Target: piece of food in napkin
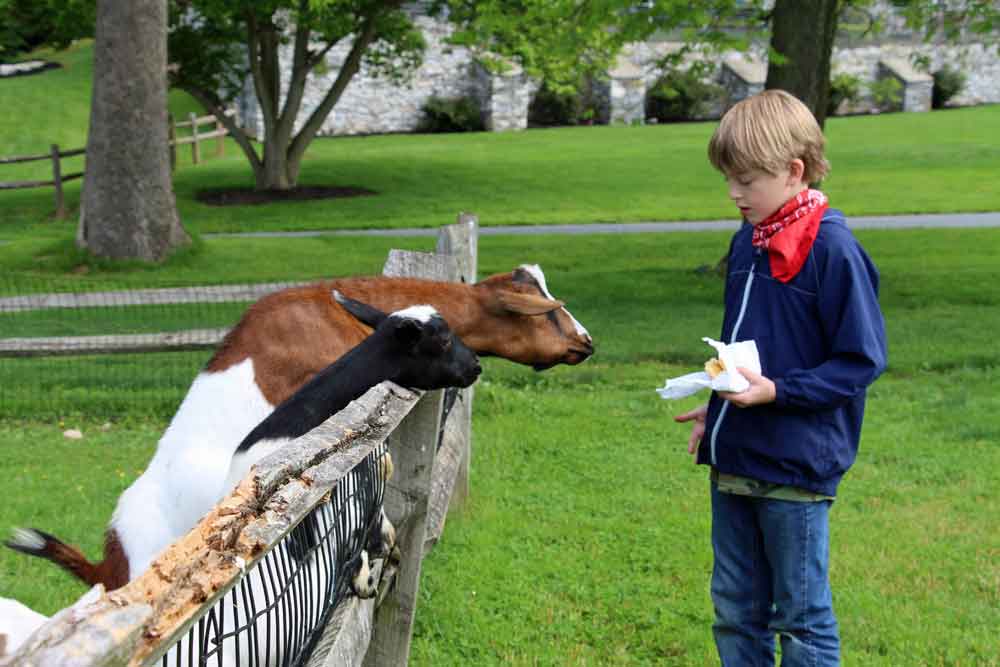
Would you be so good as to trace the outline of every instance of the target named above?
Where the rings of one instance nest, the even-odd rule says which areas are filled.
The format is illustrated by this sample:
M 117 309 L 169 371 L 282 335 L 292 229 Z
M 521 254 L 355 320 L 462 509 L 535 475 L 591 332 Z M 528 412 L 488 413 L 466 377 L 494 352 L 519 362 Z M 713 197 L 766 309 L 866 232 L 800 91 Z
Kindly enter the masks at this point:
M 666 380 L 664 387 L 655 389 L 662 398 L 667 399 L 683 398 L 703 389 L 738 393 L 746 390 L 750 384 L 736 369 L 745 368 L 757 373 L 761 372 L 759 353 L 755 341 L 751 340 L 725 344 L 706 337 L 701 339 L 717 351 L 717 359 L 706 362 L 706 370 Z M 710 374 L 708 367 L 714 361 L 718 361 L 721 368 L 716 375 Z

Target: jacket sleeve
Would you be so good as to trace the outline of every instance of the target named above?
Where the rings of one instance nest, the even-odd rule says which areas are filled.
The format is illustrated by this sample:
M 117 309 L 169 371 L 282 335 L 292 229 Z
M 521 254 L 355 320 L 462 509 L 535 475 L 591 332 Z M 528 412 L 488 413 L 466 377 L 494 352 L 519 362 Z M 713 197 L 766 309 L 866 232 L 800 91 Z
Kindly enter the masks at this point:
M 819 267 L 819 291 L 818 306 L 821 326 L 830 352 L 825 362 L 811 369 L 793 369 L 780 378 L 775 379 L 777 406 L 819 411 L 839 407 L 861 394 L 886 369 L 887 357 L 885 326 L 878 300 L 878 271 L 854 238 L 849 234 L 830 246 L 824 265 Z

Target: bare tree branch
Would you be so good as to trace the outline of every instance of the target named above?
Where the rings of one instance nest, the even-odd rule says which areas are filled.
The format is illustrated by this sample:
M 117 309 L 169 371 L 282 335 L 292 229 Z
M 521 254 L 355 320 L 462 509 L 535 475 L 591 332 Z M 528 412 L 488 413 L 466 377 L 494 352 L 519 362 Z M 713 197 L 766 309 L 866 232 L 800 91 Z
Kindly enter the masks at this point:
M 284 143 L 284 138 L 290 136 L 294 129 L 294 124 L 299 112 L 304 95 L 309 69 L 308 45 L 311 32 L 301 19 L 296 26 L 296 31 L 293 56 L 292 71 L 288 92 L 283 109 L 279 118 L 277 130 L 279 139 Z M 300 0 L 299 7 L 299 17 L 308 11 L 308 0 Z
M 297 164 L 310 142 L 316 135 L 330 112 L 339 100 L 350 81 L 360 68 L 362 58 L 369 45 L 374 41 L 377 29 L 378 10 L 374 9 L 371 14 L 365 17 L 361 29 L 356 36 L 350 52 L 341 67 L 336 80 L 321 102 L 314 110 L 292 142 L 288 152 L 289 164 Z M 402 0 L 396 0 L 383 7 L 384 12 L 392 11 L 402 4 Z
M 259 101 L 264 122 L 266 135 L 270 135 L 274 131 L 275 117 L 274 111 L 276 104 L 271 95 L 270 87 L 266 85 L 260 62 L 260 48 L 258 28 L 256 18 L 251 10 L 246 13 L 247 31 L 247 41 L 249 52 L 250 69 L 256 94 Z

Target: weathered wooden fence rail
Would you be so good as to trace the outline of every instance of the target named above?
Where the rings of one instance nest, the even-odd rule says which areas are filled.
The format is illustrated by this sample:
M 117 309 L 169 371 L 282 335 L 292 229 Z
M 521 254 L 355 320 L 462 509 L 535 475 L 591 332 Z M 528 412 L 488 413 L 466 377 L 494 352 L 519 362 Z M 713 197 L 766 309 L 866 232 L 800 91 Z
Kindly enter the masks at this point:
M 171 170 L 175 169 L 177 146 L 190 144 L 192 148 L 192 162 L 198 165 L 201 161 L 201 143 L 212 139 L 216 140 L 216 156 L 224 155 L 224 144 L 228 131 L 215 115 L 199 116 L 190 112 L 187 121 L 175 122 L 172 115 L 169 115 L 168 131 L 170 152 Z M 0 190 L 7 190 L 55 186 L 55 219 L 65 219 L 66 212 L 62 183 L 81 178 L 85 175 L 85 171 L 63 174 L 60 160 L 86 154 L 86 148 L 61 150 L 57 144 L 52 144 L 49 153 L 35 155 L 0 157 L 0 165 L 50 160 L 52 165 L 52 180 L 40 180 L 0 181 Z M 178 138 L 176 128 L 191 128 L 191 136 Z M 206 124 L 212 124 L 213 130 L 203 133 L 199 132 L 199 127 Z M 236 111 L 228 110 L 225 115 L 233 115 Z
M 201 160 L 201 142 L 216 138 L 216 156 L 223 156 L 225 149 L 225 138 L 229 133 L 219 118 L 211 114 L 203 116 L 198 116 L 191 111 L 187 121 L 175 122 L 173 115 L 169 113 L 168 132 L 168 143 L 170 147 L 171 170 L 176 169 L 177 155 L 177 146 L 190 144 L 192 153 L 192 164 L 199 164 Z M 177 128 L 190 128 L 191 136 L 177 138 Z M 199 131 L 199 127 L 206 124 L 211 125 L 214 129 L 203 133 Z M 230 116 L 235 115 L 235 110 L 226 110 L 225 115 Z
M 49 153 L 37 155 L 6 157 L 0 157 L 0 165 L 46 160 L 51 160 L 52 166 L 52 180 L 0 181 L 0 190 L 31 188 L 50 186 L 55 186 L 55 217 L 62 220 L 66 214 L 62 184 L 68 181 L 83 177 L 84 171 L 67 174 L 62 174 L 61 159 L 85 154 L 85 148 L 62 151 L 57 144 L 52 144 Z
M 377 561 L 375 569 L 383 579 L 376 599 L 345 598 L 336 608 L 311 651 L 308 667 L 405 665 L 408 661 L 422 559 L 440 536 L 450 499 L 463 491 L 456 481 L 469 459 L 471 391 L 455 403 L 456 408 L 442 415 L 444 391 L 414 392 L 385 381 L 324 423 L 256 464 L 239 486 L 200 521 L 198 526 L 166 550 L 146 573 L 121 589 L 107 594 L 97 586 L 73 606 L 54 616 L 12 656 L 0 659 L 0 665 L 131 665 L 155 665 L 195 623 L 200 623 L 223 597 L 250 576 L 256 566 L 359 465 L 386 443 L 394 463 L 395 474 L 384 483 L 383 507 L 396 529 L 402 559 L 395 568 Z M 438 251 L 459 251 L 457 255 L 391 251 L 384 270 L 386 275 L 474 281 L 477 225 L 471 216 L 441 230 Z M 220 664 L 235 665 L 237 658 L 224 656 Z
M 206 286 L 81 293 L 54 293 L 0 297 L 0 313 L 14 313 L 52 309 L 246 302 L 255 301 L 268 294 L 288 287 L 306 284 L 301 282 L 287 282 L 226 286 Z M 27 357 L 172 351 L 210 349 L 218 345 L 230 329 L 229 327 L 132 334 L 76 336 L 0 338 L 0 357 Z

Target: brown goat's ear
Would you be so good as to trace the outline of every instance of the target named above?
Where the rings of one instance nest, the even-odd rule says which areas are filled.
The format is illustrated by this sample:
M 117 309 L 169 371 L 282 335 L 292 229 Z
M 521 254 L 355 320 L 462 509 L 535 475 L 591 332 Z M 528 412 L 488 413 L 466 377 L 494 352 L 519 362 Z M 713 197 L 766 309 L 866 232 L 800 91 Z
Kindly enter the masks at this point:
M 505 311 L 525 315 L 541 315 L 557 309 L 565 304 L 561 301 L 548 299 L 539 295 L 501 290 L 497 292 L 498 300 Z

